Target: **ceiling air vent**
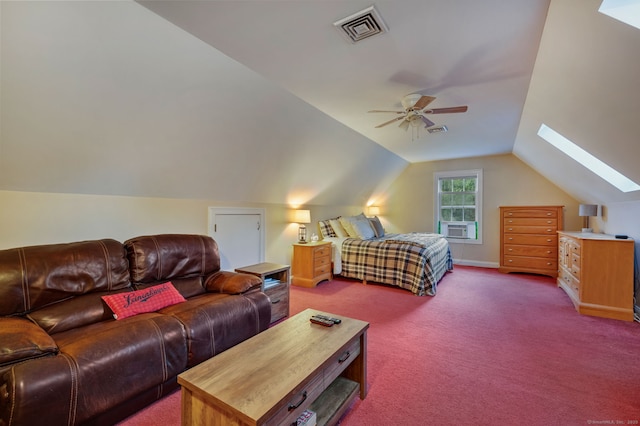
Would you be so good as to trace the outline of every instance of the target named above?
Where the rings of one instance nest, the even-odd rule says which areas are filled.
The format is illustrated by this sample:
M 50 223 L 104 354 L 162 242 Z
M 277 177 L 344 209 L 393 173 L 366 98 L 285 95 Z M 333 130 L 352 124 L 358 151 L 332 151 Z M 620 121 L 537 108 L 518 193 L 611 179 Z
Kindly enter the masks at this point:
M 428 128 L 427 131 L 430 133 L 434 133 L 447 132 L 448 130 L 447 126 L 446 125 L 442 125 L 442 126 Z
M 355 43 L 369 37 L 387 32 L 388 30 L 381 17 L 373 5 L 363 10 L 334 23 L 334 26 L 343 32 L 351 43 Z

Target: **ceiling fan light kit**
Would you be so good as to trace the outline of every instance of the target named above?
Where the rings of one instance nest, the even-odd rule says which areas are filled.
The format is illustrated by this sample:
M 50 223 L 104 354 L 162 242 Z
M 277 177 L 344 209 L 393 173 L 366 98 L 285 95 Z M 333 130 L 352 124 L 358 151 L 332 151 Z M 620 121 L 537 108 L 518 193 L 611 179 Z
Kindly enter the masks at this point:
M 468 109 L 467 105 L 461 106 L 441 108 L 436 108 L 426 109 L 436 98 L 436 97 L 414 93 L 405 96 L 401 101 L 404 111 L 372 110 L 368 112 L 373 113 L 391 113 L 400 114 L 400 116 L 376 126 L 376 128 L 380 128 L 397 121 L 401 121 L 398 126 L 406 131 L 410 127 L 418 129 L 421 124 L 424 124 L 429 133 L 439 133 L 448 131 L 447 126 L 442 125 L 436 127 L 435 123 L 425 116 L 425 114 L 465 113 Z

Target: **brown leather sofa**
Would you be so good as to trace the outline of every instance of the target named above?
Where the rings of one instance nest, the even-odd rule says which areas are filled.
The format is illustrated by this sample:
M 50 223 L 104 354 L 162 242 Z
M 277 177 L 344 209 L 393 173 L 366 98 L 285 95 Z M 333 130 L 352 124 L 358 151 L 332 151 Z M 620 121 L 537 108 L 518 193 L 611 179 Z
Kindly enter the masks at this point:
M 217 244 L 210 237 L 194 235 L 157 235 L 133 238 L 123 243 L 110 239 L 18 248 L 0 251 L 0 425 L 34 425 L 113 424 L 177 388 L 176 375 L 268 328 L 271 306 L 269 299 L 260 289 L 261 280 L 251 275 L 221 271 Z M 151 312 L 116 320 L 101 296 L 135 290 L 171 281 L 186 301 Z

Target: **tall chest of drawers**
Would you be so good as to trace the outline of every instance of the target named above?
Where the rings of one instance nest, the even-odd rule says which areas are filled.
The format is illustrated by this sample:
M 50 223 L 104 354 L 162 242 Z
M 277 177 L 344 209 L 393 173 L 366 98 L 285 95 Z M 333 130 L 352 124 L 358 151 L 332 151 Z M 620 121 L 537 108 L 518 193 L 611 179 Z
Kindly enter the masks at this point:
M 305 244 L 293 244 L 292 281 L 293 285 L 305 287 L 315 287 L 320 281 L 332 279 L 331 254 L 331 242 L 319 242 L 313 242 Z
M 563 229 L 563 206 L 500 206 L 500 264 L 499 271 L 505 273 L 516 272 L 536 273 L 556 277 L 558 272 L 558 231 Z
M 634 240 L 628 239 L 617 239 L 612 235 L 571 232 L 559 232 L 559 274 L 556 282 L 568 295 L 579 313 L 594 316 L 633 321 Z

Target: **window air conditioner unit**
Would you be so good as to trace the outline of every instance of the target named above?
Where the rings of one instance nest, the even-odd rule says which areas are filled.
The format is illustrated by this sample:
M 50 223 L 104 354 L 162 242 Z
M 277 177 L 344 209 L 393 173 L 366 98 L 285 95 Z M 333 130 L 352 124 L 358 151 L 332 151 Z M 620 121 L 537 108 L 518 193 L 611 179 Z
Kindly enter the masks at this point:
M 453 224 L 449 224 L 447 227 L 447 237 L 458 238 L 466 238 L 467 236 L 467 225 L 465 224 L 457 225 Z

